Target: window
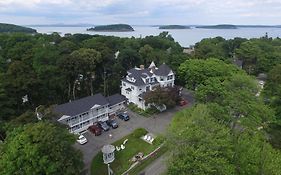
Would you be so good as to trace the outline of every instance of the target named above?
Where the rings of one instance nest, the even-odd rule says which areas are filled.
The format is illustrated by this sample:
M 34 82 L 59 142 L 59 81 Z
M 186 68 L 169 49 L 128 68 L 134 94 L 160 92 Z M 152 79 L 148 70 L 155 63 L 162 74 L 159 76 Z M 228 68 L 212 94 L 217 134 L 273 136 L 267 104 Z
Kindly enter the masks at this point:
M 149 78 L 146 78 L 146 83 L 149 83 Z
M 123 86 L 126 86 L 126 83 L 123 83 Z
M 88 115 L 88 112 L 86 112 L 81 115 L 83 116 Z
M 153 82 L 154 82 L 154 78 L 151 78 L 150 81 Z
M 76 120 L 77 118 L 77 116 L 76 116 L 72 118 L 70 119 L 72 120 Z
M 146 91 L 149 91 L 150 90 L 150 86 L 147 86 L 146 89 Z
M 171 76 L 168 76 L 168 80 L 172 80 L 173 79 L 173 75 L 169 75 Z

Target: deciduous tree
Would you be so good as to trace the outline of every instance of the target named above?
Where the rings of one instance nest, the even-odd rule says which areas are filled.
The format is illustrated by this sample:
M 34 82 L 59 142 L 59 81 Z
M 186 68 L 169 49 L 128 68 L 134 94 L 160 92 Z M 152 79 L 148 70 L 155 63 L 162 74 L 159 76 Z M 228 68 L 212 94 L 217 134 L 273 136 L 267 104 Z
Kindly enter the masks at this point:
M 46 122 L 40 122 L 35 124 L 29 124 L 19 128 L 15 129 L 10 133 L 8 135 L 4 142 L 4 143 L 0 158 L 0 174 L 4 175 L 17 174 L 37 174 L 48 175 L 46 174 L 66 175 L 79 174 L 83 167 L 82 154 L 78 151 L 72 146 L 75 141 L 75 137 L 68 132 L 65 128 L 62 128 Z

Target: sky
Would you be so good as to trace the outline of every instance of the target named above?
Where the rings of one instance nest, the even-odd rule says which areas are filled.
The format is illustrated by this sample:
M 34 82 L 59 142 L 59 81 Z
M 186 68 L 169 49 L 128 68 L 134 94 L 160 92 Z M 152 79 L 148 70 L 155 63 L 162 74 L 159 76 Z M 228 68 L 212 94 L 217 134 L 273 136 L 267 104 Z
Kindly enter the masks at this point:
M 281 25 L 281 0 L 0 0 L 0 23 L 10 23 L 22 25 L 39 24 L 54 24 L 58 23 L 71 24 L 85 23 L 90 24 L 106 24 L 125 23 L 133 25 L 173 24 L 191 25 L 194 24 L 242 24 L 277 25 Z

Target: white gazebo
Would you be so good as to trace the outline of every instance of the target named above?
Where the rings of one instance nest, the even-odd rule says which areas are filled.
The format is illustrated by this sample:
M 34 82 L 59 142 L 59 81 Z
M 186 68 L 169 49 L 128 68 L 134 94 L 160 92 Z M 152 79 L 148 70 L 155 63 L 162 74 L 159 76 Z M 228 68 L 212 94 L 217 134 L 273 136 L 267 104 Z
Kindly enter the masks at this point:
M 102 149 L 103 157 L 103 159 L 104 163 L 108 165 L 108 175 L 113 175 L 113 171 L 110 168 L 110 163 L 112 163 L 113 162 L 115 158 L 114 154 L 115 148 L 113 145 L 104 145 Z
M 103 160 L 105 164 L 108 164 L 113 162 L 115 158 L 114 155 L 115 147 L 112 145 L 107 145 L 103 146 L 102 150 L 103 156 Z

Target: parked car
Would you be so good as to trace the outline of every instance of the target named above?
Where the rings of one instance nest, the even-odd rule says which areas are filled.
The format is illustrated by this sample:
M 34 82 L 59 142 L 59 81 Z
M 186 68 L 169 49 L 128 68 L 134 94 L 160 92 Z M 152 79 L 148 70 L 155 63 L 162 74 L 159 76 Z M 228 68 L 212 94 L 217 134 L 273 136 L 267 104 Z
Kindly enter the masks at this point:
M 86 143 L 87 143 L 87 141 L 86 137 L 82 136 L 84 135 L 79 135 L 78 139 L 77 140 L 78 143 L 82 145 Z
M 127 115 L 129 114 L 124 113 L 120 113 L 119 115 L 118 113 L 118 117 L 123 120 L 126 121 L 127 121 L 131 118 Z
M 113 128 L 114 129 L 118 127 L 118 126 L 117 122 L 113 119 L 108 120 L 106 121 L 107 125 Z
M 97 123 L 94 124 L 87 129 L 92 132 L 95 136 L 101 135 L 102 131 L 100 127 L 99 127 Z
M 183 99 L 182 98 L 179 102 L 180 107 L 181 106 L 183 106 L 187 105 L 187 101 Z
M 108 125 L 105 123 L 107 122 L 99 121 L 98 124 L 100 128 L 104 131 L 108 131 L 110 129 Z

